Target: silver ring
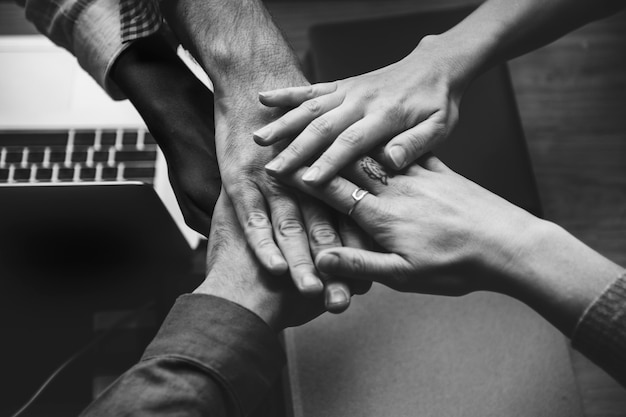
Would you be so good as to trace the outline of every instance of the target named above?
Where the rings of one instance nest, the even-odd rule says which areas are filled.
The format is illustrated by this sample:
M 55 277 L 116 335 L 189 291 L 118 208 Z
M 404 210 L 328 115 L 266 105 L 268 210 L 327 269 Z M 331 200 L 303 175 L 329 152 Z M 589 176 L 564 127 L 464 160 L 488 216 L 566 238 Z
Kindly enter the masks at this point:
M 355 208 L 359 201 L 361 201 L 369 192 L 358 187 L 352 192 L 351 196 L 355 201 L 351 208 L 349 210 L 347 214 L 349 217 L 352 214 Z

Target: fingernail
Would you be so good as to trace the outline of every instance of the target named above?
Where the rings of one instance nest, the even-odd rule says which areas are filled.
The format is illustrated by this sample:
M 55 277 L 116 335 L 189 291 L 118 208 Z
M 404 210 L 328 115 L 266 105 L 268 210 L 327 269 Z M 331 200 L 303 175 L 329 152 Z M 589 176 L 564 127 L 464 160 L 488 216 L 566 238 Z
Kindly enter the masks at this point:
M 270 265 L 273 269 L 286 268 L 287 266 L 286 262 L 285 261 L 281 256 L 277 255 L 272 255 L 269 261 Z
M 308 292 L 315 292 L 323 290 L 323 285 L 321 281 L 315 275 L 311 274 L 307 274 L 302 277 L 301 286 L 301 290 Z
M 401 146 L 394 146 L 390 148 L 389 152 L 389 156 L 396 167 L 397 168 L 399 169 L 403 167 L 405 163 L 405 152 Z
M 264 92 L 260 92 L 258 93 L 259 97 L 264 99 L 268 98 L 272 96 L 272 92 L 270 91 L 266 91 Z
M 321 255 L 317 258 L 316 266 L 321 270 L 327 270 L 325 271 L 331 270 L 335 268 L 339 265 L 339 257 L 334 254 L 330 253 Z
M 265 165 L 265 169 L 270 171 L 275 172 L 279 171 L 282 165 L 282 158 L 275 158 L 275 159 L 271 161 L 267 164 Z
M 316 181 L 319 176 L 319 168 L 317 167 L 311 167 L 303 174 L 302 179 L 303 181 L 308 182 L 312 182 Z
M 253 133 L 253 137 L 257 139 L 264 140 L 268 140 L 271 135 L 272 131 L 271 127 L 266 126 L 258 130 Z
M 342 305 L 346 303 L 348 299 L 347 295 L 346 294 L 342 289 L 338 288 L 334 288 L 330 290 L 329 304 L 334 305 Z

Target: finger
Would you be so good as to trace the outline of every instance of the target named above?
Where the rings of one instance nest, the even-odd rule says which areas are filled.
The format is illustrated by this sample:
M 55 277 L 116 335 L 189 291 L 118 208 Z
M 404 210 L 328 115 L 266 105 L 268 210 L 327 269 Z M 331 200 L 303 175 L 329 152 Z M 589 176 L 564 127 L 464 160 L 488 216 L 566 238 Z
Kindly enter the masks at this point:
M 323 283 L 317 275 L 312 259 L 307 235 L 304 226 L 299 208 L 293 195 L 281 187 L 274 191 L 274 195 L 268 200 L 270 207 L 276 240 L 287 262 L 290 274 L 294 283 L 300 292 L 307 295 L 319 294 L 323 289 Z
M 247 192 L 241 192 L 235 195 L 231 199 L 235 208 L 239 221 L 243 228 L 246 238 L 252 249 L 262 265 L 269 271 L 274 274 L 282 274 L 287 271 L 288 265 L 279 248 L 274 241 L 272 225 L 268 215 L 264 198 L 258 189 L 256 187 L 247 189 Z
M 350 162 L 365 154 L 371 149 L 381 142 L 387 139 L 396 133 L 385 119 L 378 117 L 365 117 L 344 130 L 320 157 L 312 164 L 310 169 L 305 174 L 305 180 L 313 185 L 317 185 L 328 180 L 337 173 Z
M 271 123 L 254 132 L 253 137 L 256 143 L 262 146 L 268 146 L 280 140 L 293 137 L 303 131 L 304 128 L 316 118 L 340 105 L 342 100 L 338 95 L 326 95 L 321 97 L 305 101 L 299 106 L 283 115 L 278 119 Z
M 372 240 L 350 217 L 339 214 L 339 232 L 344 247 L 348 247 L 367 250 L 372 248 Z M 363 280 L 347 279 L 346 281 L 351 291 L 351 293 L 360 295 L 368 292 L 371 287 L 372 283 L 371 281 Z
M 355 108 L 349 108 L 345 106 L 339 106 L 320 116 L 315 119 L 276 157 L 268 164 L 265 167 L 269 172 L 278 175 L 284 174 L 305 164 L 310 159 L 321 152 L 327 146 L 334 141 L 336 137 L 359 118 L 359 110 Z
M 352 218 L 356 220 L 359 224 L 363 224 L 364 218 L 363 213 L 369 213 L 369 218 L 377 213 L 378 205 L 377 197 L 370 193 L 366 194 L 357 202 L 353 195 L 356 190 L 361 190 L 361 192 L 357 192 L 357 197 L 361 197 L 363 189 L 344 178 L 338 176 L 319 186 L 315 187 L 308 184 L 302 180 L 301 175 L 305 167 L 284 178 L 285 182 L 307 194 L 317 198 L 339 211 L 346 214 L 352 209 Z
M 299 194 L 300 207 L 309 238 L 309 244 L 313 258 L 323 250 L 336 247 L 341 247 L 342 243 L 339 235 L 334 225 L 330 208 L 318 201 L 306 195 Z M 344 311 L 349 307 L 351 290 L 346 283 L 327 274 L 320 274 L 320 278 L 325 282 L 325 305 L 328 312 L 337 313 Z
M 446 125 L 441 121 L 439 117 L 432 116 L 414 127 L 401 133 L 389 141 L 385 148 L 385 158 L 392 168 L 399 170 L 414 162 L 418 158 L 429 150 L 449 133 Z
M 272 107 L 295 107 L 310 99 L 334 92 L 338 85 L 334 82 L 330 83 L 322 83 L 305 86 L 291 87 L 267 91 L 259 93 L 259 99 L 264 105 Z
M 327 250 L 321 253 L 316 258 L 315 263 L 318 269 L 326 273 L 340 275 L 350 277 L 356 279 L 364 279 L 378 282 L 393 287 L 399 278 L 406 275 L 410 268 L 409 263 L 398 254 L 373 252 L 360 249 L 343 247 Z
M 352 182 L 376 195 L 384 191 L 390 184 L 393 180 L 393 174 L 386 168 L 378 162 L 369 156 L 361 157 L 358 161 L 349 164 L 341 171 L 341 175 Z
M 428 170 L 441 173 L 445 172 L 449 172 L 452 170 L 448 166 L 443 163 L 440 159 L 430 152 L 428 152 L 418 159 L 418 163 L 422 166 Z

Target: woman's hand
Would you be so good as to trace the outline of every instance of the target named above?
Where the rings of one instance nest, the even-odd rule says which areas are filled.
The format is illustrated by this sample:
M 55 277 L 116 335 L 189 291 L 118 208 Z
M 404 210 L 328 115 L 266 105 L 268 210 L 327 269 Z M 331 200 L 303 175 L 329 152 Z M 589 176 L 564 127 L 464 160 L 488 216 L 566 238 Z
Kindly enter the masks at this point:
M 323 200 L 341 212 L 348 213 L 388 254 L 351 248 L 335 248 L 323 251 L 316 257 L 316 267 L 323 272 L 360 279 L 369 279 L 380 282 L 400 291 L 452 295 L 461 295 L 478 290 L 500 291 L 503 284 L 501 277 L 507 275 L 508 261 L 524 249 L 529 231 L 544 223 L 530 214 L 453 172 L 434 156 L 425 156 L 401 175 L 392 176 L 373 159 L 366 157 L 344 170 L 344 177 L 337 177 L 316 188 L 301 180 L 302 169 L 291 175 L 287 181 L 299 189 Z
M 281 89 L 260 93 L 261 103 L 273 107 L 297 107 L 254 133 L 255 142 L 265 146 L 296 136 L 286 149 L 265 166 L 269 171 L 278 175 L 293 171 L 317 157 L 303 176 L 304 181 L 316 185 L 324 183 L 350 162 L 379 146 L 385 146 L 381 161 L 395 170 L 404 168 L 449 135 L 457 122 L 459 104 L 463 90 L 462 83 L 455 81 L 458 70 L 450 59 L 443 59 L 427 36 L 410 55 L 400 61 L 376 71 L 334 82 Z

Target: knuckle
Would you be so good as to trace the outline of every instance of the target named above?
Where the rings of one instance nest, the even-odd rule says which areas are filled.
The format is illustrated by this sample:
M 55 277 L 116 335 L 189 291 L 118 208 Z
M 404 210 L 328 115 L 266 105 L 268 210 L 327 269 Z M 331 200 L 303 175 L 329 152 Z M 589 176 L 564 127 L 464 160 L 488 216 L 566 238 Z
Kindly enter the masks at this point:
M 327 151 L 322 154 L 319 158 L 317 165 L 321 167 L 323 166 L 326 167 L 334 167 L 337 165 L 336 160 L 337 162 L 337 157 L 336 153 L 331 151 Z
M 317 224 L 310 227 L 310 236 L 312 243 L 319 246 L 326 245 L 330 245 L 338 242 L 339 240 L 338 235 L 334 229 L 330 225 L 326 224 Z
M 289 219 L 284 219 L 279 222 L 278 229 L 280 236 L 288 238 L 302 234 L 304 230 L 302 223 L 296 219 L 291 219 L 287 218 Z
M 348 129 L 341 134 L 341 136 L 336 140 L 341 144 L 346 147 L 352 148 L 353 147 L 357 147 L 363 140 L 363 134 L 361 131 L 354 129 Z
M 362 253 L 355 253 L 351 258 L 349 264 L 351 270 L 357 273 L 363 272 L 365 268 L 365 260 Z
M 330 122 L 325 118 L 321 117 L 316 119 L 309 125 L 309 129 L 312 133 L 316 135 L 325 137 L 331 135 L 332 131 L 332 126 Z
M 303 156 L 303 150 L 301 145 L 296 141 L 294 141 L 289 145 L 285 151 L 290 156 L 294 158 L 299 158 L 302 154 Z
M 340 196 L 343 190 L 343 186 L 341 184 L 338 180 L 333 179 L 327 183 L 325 192 L 326 191 L 329 195 L 334 196 Z
M 249 213 L 246 224 L 247 227 L 253 229 L 267 229 L 271 227 L 271 224 L 266 214 L 262 212 L 258 211 L 254 211 Z
M 321 105 L 318 99 L 312 99 L 303 103 L 302 106 L 303 110 L 304 110 L 313 115 L 317 115 L 320 114 L 321 110 Z
M 260 249 L 262 249 L 275 246 L 275 242 L 271 238 L 267 237 L 259 239 L 256 243 L 256 247 Z
M 296 256 L 291 256 L 288 261 L 291 270 L 296 269 L 303 269 L 309 272 L 313 269 L 313 264 L 309 256 L 303 255 L 298 255 Z

